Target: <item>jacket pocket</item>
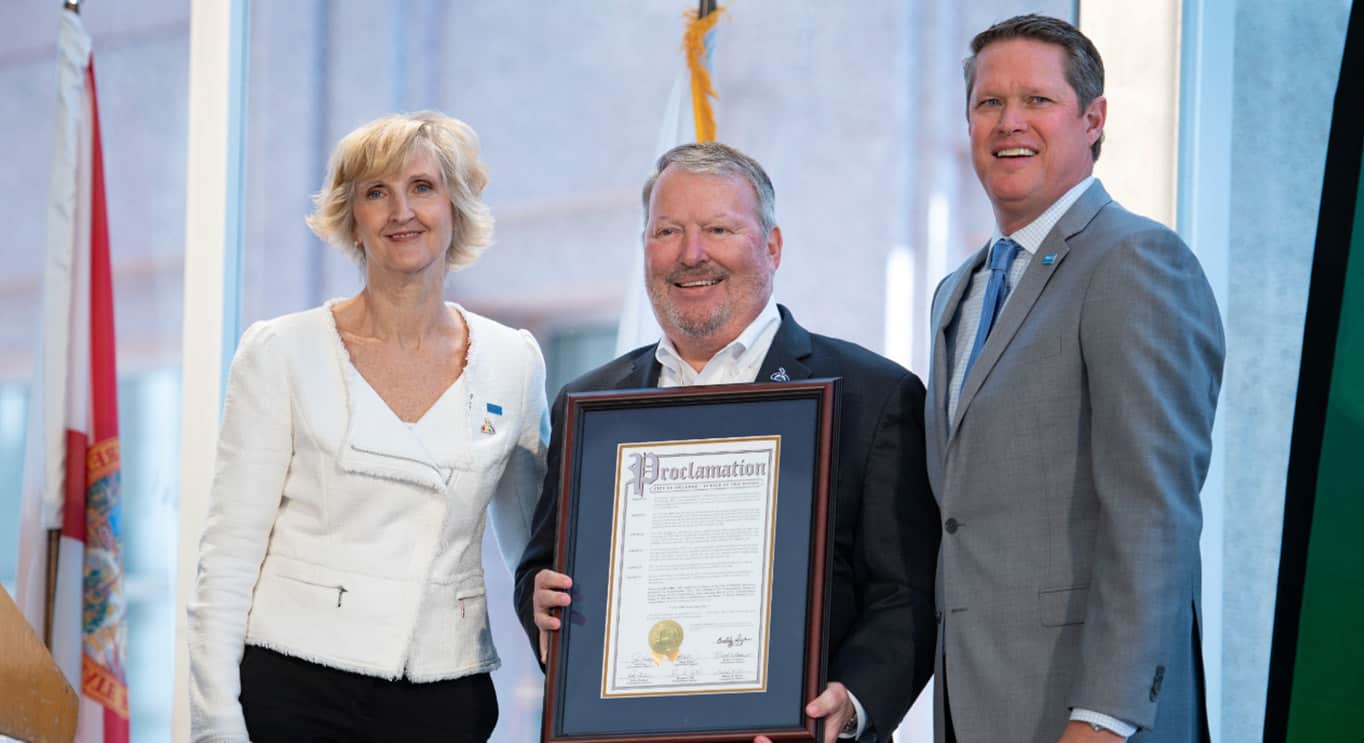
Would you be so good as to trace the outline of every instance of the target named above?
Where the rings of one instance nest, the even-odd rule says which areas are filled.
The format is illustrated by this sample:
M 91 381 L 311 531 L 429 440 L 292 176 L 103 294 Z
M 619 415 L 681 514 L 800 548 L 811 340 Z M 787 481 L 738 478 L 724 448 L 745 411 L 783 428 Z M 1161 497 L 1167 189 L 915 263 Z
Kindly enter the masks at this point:
M 455 588 L 454 599 L 459 618 L 463 620 L 472 619 L 487 624 L 486 588 L 481 572 L 475 576 L 460 581 Z
M 1083 624 L 1086 617 L 1089 588 L 1088 584 L 1066 588 L 1039 590 L 1039 614 L 1042 625 L 1050 627 Z
M 336 605 L 338 608 L 342 607 L 345 595 L 348 591 L 344 585 L 309 580 L 296 577 L 281 573 L 276 573 L 277 578 L 317 590 L 335 594 L 336 598 Z
M 475 587 L 462 587 L 456 590 L 455 599 L 465 599 L 485 596 L 486 590 L 482 585 Z
M 459 600 L 481 598 L 486 595 L 486 585 L 484 579 L 484 574 L 482 570 L 476 570 L 463 574 L 452 582 L 452 587 L 454 591 L 454 599 Z

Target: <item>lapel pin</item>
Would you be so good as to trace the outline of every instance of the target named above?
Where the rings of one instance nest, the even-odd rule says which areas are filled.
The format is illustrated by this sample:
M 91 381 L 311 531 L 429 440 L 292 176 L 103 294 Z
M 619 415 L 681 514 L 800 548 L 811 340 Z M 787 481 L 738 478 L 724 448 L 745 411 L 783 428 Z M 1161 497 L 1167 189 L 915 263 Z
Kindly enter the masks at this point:
M 489 414 L 501 416 L 503 412 L 502 408 L 500 405 L 492 403 L 486 403 L 486 410 Z
M 1056 253 L 1050 253 L 1043 256 L 1042 261 L 1041 260 L 1042 265 L 1051 265 L 1055 263 L 1056 257 Z
M 777 382 L 786 382 L 791 380 L 784 367 L 779 367 L 778 370 L 770 375 L 770 380 Z
M 482 434 L 492 435 L 496 433 L 495 429 L 490 418 L 485 416 L 480 430 Z

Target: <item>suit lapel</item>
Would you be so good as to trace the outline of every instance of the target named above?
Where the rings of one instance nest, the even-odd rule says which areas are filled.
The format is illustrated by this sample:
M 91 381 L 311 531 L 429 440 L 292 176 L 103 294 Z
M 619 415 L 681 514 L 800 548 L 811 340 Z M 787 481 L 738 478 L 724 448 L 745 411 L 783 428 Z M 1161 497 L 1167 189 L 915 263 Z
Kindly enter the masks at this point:
M 812 353 L 810 334 L 795 321 L 786 306 L 778 305 L 781 321 L 767 354 L 754 381 L 760 383 L 811 378 L 812 374 L 805 361 Z
M 1032 309 L 1036 305 L 1049 281 L 1064 260 L 1070 249 L 1069 240 L 1084 229 L 1102 207 L 1112 200 L 1097 179 L 1061 218 L 1044 239 L 1042 244 L 1033 256 L 1017 287 L 1011 292 L 1006 304 L 971 370 L 972 374 L 964 381 L 948 438 L 950 444 L 969 405 Z
M 929 434 L 937 437 L 938 444 L 944 449 L 948 440 L 947 397 L 951 383 L 948 354 L 947 330 L 957 315 L 960 303 L 964 298 L 972 276 L 984 262 L 989 246 L 988 242 L 965 264 L 952 274 L 941 290 L 947 292 L 941 311 L 937 314 L 933 329 L 930 387 L 932 409 L 929 420 L 934 422 L 933 429 Z M 958 329 L 958 342 L 962 340 Z
M 1009 295 L 1006 306 L 999 316 L 967 378 L 964 379 L 950 431 L 955 433 L 964 414 L 974 397 L 1030 311 L 1040 297 L 1045 286 L 1068 252 L 1065 241 L 1054 231 L 1044 239 L 1042 246 L 1032 258 L 1018 285 Z M 1053 255 L 1050 263 L 1044 263 L 1044 257 Z
M 641 389 L 657 387 L 658 381 L 661 371 L 661 367 L 656 358 L 657 343 L 640 348 L 631 353 L 628 363 L 621 365 L 621 374 L 607 386 L 616 389 Z
M 812 372 L 804 362 L 813 352 L 809 333 L 795 321 L 786 306 L 778 305 L 781 321 L 755 381 L 759 382 L 782 381 L 811 378 Z M 641 389 L 657 387 L 662 368 L 656 357 L 657 343 L 632 351 L 627 363 L 621 364 L 621 373 L 608 385 L 615 389 Z

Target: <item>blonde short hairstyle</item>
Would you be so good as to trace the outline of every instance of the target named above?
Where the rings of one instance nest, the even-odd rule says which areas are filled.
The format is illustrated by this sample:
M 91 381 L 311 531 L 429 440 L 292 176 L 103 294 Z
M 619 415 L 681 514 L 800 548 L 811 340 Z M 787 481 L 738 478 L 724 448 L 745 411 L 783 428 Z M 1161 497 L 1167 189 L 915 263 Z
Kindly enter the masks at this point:
M 454 217 L 451 241 L 446 253 L 446 264 L 453 271 L 471 265 L 492 240 L 493 219 L 489 210 L 480 198 L 487 181 L 487 174 L 479 158 L 478 137 L 471 127 L 461 121 L 437 112 L 421 111 L 413 113 L 390 114 L 363 125 L 348 134 L 339 142 L 331 156 L 322 189 L 314 196 L 315 211 L 305 219 L 307 224 L 319 238 L 339 248 L 363 266 L 365 262 L 364 248 L 354 240 L 355 220 L 352 206 L 357 182 L 398 171 L 415 148 L 424 143 L 429 146 L 439 165 L 449 194 Z

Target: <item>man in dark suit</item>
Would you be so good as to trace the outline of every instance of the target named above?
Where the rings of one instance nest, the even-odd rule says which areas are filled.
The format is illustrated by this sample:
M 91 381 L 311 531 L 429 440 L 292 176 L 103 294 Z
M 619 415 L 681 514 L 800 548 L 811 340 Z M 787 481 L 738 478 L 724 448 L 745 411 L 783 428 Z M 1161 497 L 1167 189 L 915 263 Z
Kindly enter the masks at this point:
M 1019 16 L 977 34 L 966 67 L 967 115 L 975 169 L 995 212 L 994 238 L 940 284 L 932 304 L 932 363 L 926 424 L 930 476 L 945 519 L 936 595 L 941 614 L 935 708 L 938 740 L 983 741 L 1183 743 L 1207 739 L 1199 644 L 1201 487 L 1208 471 L 1213 421 L 1224 356 L 1223 333 L 1213 293 L 1195 256 L 1170 229 L 1121 208 L 1092 175 L 1106 119 L 1102 63 L 1093 44 L 1068 22 L 1040 16 Z
M 841 737 L 887 741 L 931 673 L 935 628 L 932 594 L 934 563 L 940 537 L 937 507 L 929 491 L 924 465 L 923 387 L 913 373 L 857 345 L 805 331 L 785 308 L 772 303 L 773 276 L 781 260 L 782 238 L 775 221 L 772 183 L 757 162 L 725 144 L 705 143 L 680 146 L 664 154 L 644 189 L 646 286 L 664 335 L 659 343 L 634 350 L 569 383 L 554 402 L 547 477 L 533 523 L 531 541 L 516 573 L 516 606 L 531 643 L 544 661 L 546 632 L 559 629 L 572 578 L 552 571 L 566 392 L 842 377 L 838 462 L 833 504 L 835 518 L 828 687 L 807 706 L 808 715 L 826 718 L 826 741 Z

